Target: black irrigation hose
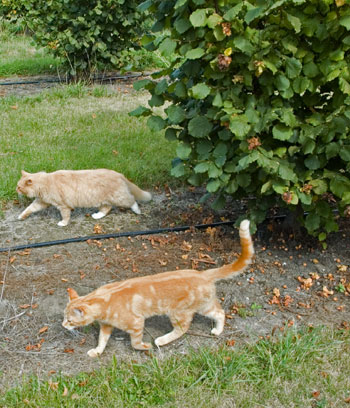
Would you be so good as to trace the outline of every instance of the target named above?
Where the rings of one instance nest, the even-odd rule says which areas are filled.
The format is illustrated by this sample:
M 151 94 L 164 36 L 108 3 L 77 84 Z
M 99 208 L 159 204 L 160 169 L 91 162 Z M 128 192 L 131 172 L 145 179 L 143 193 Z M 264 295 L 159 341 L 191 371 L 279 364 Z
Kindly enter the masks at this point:
M 0 86 L 21 85 L 37 84 L 46 83 L 66 83 L 68 82 L 60 79 L 61 78 L 57 78 L 55 79 L 50 79 L 34 81 L 11 82 L 0 82 Z M 128 75 L 123 75 L 107 77 L 100 77 L 92 78 L 93 81 L 101 82 L 117 80 L 126 80 L 132 78 L 137 78 L 145 75 L 143 74 L 132 74 Z
M 191 226 L 182 226 L 176 227 L 160 228 L 155 230 L 133 231 L 116 233 L 104 234 L 93 235 L 59 240 L 34 243 L 2 248 L 0 248 L 0 253 L 5 252 L 9 252 L 27 249 L 32 248 L 37 248 L 64 244 L 78 242 L 84 242 L 90 240 L 101 240 L 105 239 L 146 235 L 150 235 L 168 232 L 179 232 L 192 229 L 190 228 L 199 229 L 205 229 L 209 227 L 214 227 L 227 225 L 231 225 L 235 223 L 235 221 L 222 221 L 224 222 L 219 222 L 207 224 L 202 224 Z

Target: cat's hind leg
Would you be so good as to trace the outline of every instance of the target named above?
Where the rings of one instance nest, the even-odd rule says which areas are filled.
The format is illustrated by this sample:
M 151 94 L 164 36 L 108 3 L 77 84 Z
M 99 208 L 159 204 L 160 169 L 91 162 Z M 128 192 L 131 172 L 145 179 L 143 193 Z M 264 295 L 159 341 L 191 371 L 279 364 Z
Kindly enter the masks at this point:
M 125 331 L 130 334 L 131 343 L 133 347 L 134 348 L 138 350 L 147 350 L 151 348 L 153 346 L 149 343 L 144 343 L 142 340 L 143 336 L 144 324 L 144 318 L 137 318 L 132 321 L 132 326 Z
M 160 337 L 158 337 L 155 341 L 156 346 L 162 346 L 167 344 L 177 339 L 187 332 L 189 328 L 193 318 L 193 312 L 185 311 L 181 313 L 173 313 L 169 315 L 169 317 L 174 328 L 172 331 Z
M 201 314 L 214 320 L 215 324 L 215 326 L 211 331 L 212 334 L 217 335 L 217 336 L 221 334 L 224 328 L 225 318 L 225 313 L 218 301 L 215 299 L 213 302 L 208 305 L 203 309 L 197 312 Z
M 31 214 L 39 211 L 48 207 L 49 205 L 41 200 L 40 198 L 37 198 L 21 213 L 18 217 L 19 220 L 23 220 L 29 216 Z
M 100 329 L 98 345 L 95 349 L 91 349 L 86 353 L 91 357 L 96 357 L 102 354 L 113 330 L 113 326 L 108 325 L 104 324 L 100 324 Z
M 62 206 L 58 207 L 58 208 L 61 214 L 62 220 L 58 222 L 57 226 L 67 226 L 69 222 L 71 213 L 71 209 L 67 207 Z
M 92 218 L 96 219 L 100 219 L 107 215 L 110 211 L 112 208 L 113 207 L 108 205 L 104 205 L 100 207 L 98 212 L 93 214 L 92 213 Z
M 141 212 L 137 202 L 135 201 L 133 205 L 130 207 L 133 212 L 139 215 L 140 213 L 141 215 Z

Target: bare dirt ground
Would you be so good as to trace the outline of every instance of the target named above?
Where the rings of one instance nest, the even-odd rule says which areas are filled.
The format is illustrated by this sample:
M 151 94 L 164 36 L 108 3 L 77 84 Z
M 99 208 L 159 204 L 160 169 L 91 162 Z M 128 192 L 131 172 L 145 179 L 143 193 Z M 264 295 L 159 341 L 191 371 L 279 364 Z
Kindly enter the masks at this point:
M 240 249 L 237 230 L 231 226 L 183 232 L 75 243 L 0 254 L 0 386 L 13 384 L 24 375 L 34 373 L 43 377 L 59 372 L 70 374 L 91 370 L 109 362 L 114 354 L 117 359 L 143 360 L 149 358 L 146 354 L 133 350 L 127 334 L 116 329 L 101 358 L 91 360 L 86 353 L 97 344 L 98 324 L 79 329 L 75 335 L 61 327 L 63 311 L 68 299 L 66 289 L 71 286 L 83 295 L 108 282 L 170 270 L 189 268 L 205 269 L 233 261 Z M 302 235 L 284 231 L 279 222 L 272 220 L 261 227 L 255 237 L 256 260 L 244 275 L 217 284 L 217 294 L 227 314 L 225 332 L 218 338 L 210 335 L 211 320 L 196 315 L 189 333 L 173 343 L 153 352 L 160 358 L 175 352 L 184 354 L 191 347 L 227 345 L 233 347 L 282 330 L 287 326 L 318 325 L 322 324 L 346 328 L 350 327 L 350 269 L 349 220 L 342 220 L 340 232 L 330 236 L 328 250 L 322 250 L 318 243 Z M 181 225 L 192 225 L 235 218 L 242 209 L 242 203 L 231 202 L 221 213 L 211 211 L 209 205 L 198 205 L 202 192 L 188 189 L 174 191 L 167 189 L 154 191 L 154 200 L 141 206 L 142 214 L 138 216 L 128 210 L 115 210 L 97 223 L 90 216 L 91 210 L 74 210 L 70 225 L 64 228 L 58 228 L 59 214 L 54 207 L 31 216 L 26 221 L 18 221 L 17 216 L 29 201 L 23 200 L 8 205 L 0 222 L 0 247 L 103 233 L 142 230 Z M 146 323 L 145 338 L 151 341 L 172 328 L 165 316 L 148 319 Z

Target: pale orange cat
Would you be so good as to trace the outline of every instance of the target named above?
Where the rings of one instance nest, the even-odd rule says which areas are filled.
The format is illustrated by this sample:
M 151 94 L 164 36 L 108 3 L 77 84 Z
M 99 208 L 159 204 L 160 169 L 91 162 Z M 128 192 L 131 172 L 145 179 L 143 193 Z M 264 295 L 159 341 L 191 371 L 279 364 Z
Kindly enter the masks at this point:
M 22 170 L 22 176 L 17 185 L 16 191 L 19 193 L 35 199 L 17 218 L 22 220 L 26 218 L 31 214 L 52 205 L 56 207 L 61 213 L 62 219 L 58 224 L 60 226 L 65 226 L 69 223 L 71 211 L 77 207 L 98 207 L 99 211 L 91 215 L 95 219 L 99 219 L 107 215 L 113 206 L 129 208 L 137 214 L 140 214 L 140 210 L 136 201 L 149 201 L 152 197 L 150 193 L 142 190 L 130 181 L 123 175 L 112 170 L 102 169 L 96 169 L 92 170 L 62 170 L 50 173 L 40 172 L 31 174 Z
M 165 345 L 181 336 L 189 329 L 194 313 L 198 313 L 215 320 L 215 326 L 210 332 L 215 335 L 220 335 L 223 331 L 225 319 L 225 313 L 216 297 L 215 281 L 229 278 L 234 274 L 241 273 L 251 261 L 254 253 L 253 245 L 249 230 L 249 220 L 243 220 L 240 225 L 239 233 L 242 248 L 240 257 L 232 264 L 200 272 L 195 270 L 183 270 L 168 272 L 111 283 L 103 286 L 85 296 L 79 297 L 74 289 L 68 289 L 70 300 L 65 310 L 63 326 L 69 330 L 89 324 L 96 320 L 100 323 L 100 330 L 98 346 L 88 351 L 89 357 L 95 357 L 103 353 L 114 326 L 130 334 L 131 344 L 135 349 L 144 350 L 151 348 L 151 344 L 142 342 L 145 318 L 155 315 L 168 315 L 173 326 L 173 330 L 155 340 L 157 346 Z

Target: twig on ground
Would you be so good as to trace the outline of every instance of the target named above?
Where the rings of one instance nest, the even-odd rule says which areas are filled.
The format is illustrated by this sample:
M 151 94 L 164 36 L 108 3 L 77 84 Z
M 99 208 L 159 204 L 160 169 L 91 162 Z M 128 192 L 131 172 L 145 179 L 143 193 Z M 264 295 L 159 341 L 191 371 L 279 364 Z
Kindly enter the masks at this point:
M 1 293 L 0 298 L 0 304 L 3 298 L 3 295 L 5 286 L 7 271 L 8 271 L 8 267 L 10 260 L 10 250 L 8 253 L 8 256 L 5 268 L 3 279 L 2 281 L 3 281 Z
M 1 322 L 0 320 L 0 324 L 3 324 L 7 322 L 15 319 L 25 314 L 27 312 L 25 311 L 24 311 L 20 313 L 19 314 L 9 318 L 3 319 Z

